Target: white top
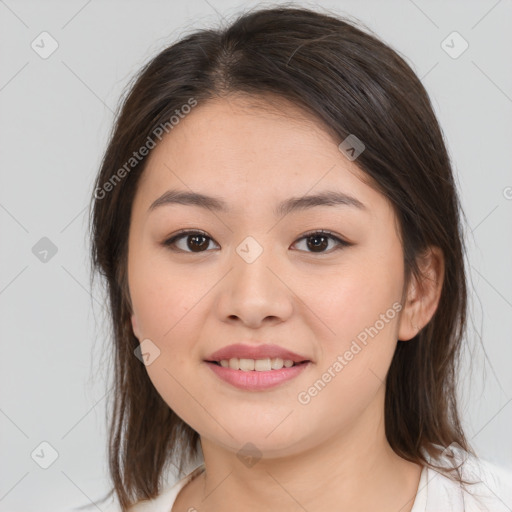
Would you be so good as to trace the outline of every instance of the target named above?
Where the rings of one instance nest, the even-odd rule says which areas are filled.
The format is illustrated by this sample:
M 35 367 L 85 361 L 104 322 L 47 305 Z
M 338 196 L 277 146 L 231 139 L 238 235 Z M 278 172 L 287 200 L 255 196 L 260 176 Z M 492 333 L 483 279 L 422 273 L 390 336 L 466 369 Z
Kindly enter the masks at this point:
M 464 479 L 478 482 L 463 489 L 458 482 L 454 481 L 442 473 L 424 466 L 421 475 L 414 503 L 411 512 L 512 512 L 512 470 L 501 467 L 484 460 L 478 459 L 459 448 L 452 448 L 455 464 L 462 464 L 460 471 Z M 206 469 L 203 462 L 187 475 L 178 481 L 165 487 L 159 496 L 152 500 L 139 502 L 131 508 L 129 512 L 170 512 L 181 489 L 192 479 Z M 121 512 L 119 506 L 111 502 L 107 508 L 102 506 L 103 512 Z M 449 459 L 445 458 L 440 461 L 442 465 L 448 467 L 453 466 Z

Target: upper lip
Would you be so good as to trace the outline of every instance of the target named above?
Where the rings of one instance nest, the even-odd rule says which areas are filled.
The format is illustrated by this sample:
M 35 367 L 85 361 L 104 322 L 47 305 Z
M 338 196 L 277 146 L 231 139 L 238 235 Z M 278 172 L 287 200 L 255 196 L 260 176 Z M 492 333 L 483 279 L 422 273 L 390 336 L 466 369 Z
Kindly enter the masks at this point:
M 228 360 L 232 358 L 260 359 L 273 358 L 280 358 L 284 360 L 290 360 L 296 363 L 310 360 L 307 357 L 303 356 L 274 344 L 260 344 L 256 346 L 243 344 L 233 344 L 224 347 L 214 352 L 207 357 L 205 361 L 215 361 Z

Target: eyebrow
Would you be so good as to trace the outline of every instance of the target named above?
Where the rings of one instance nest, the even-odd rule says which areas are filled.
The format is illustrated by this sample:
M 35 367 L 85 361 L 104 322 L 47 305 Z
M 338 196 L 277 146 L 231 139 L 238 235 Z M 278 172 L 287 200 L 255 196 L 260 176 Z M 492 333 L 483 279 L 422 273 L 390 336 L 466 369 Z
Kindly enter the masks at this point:
M 292 212 L 301 211 L 315 207 L 322 206 L 349 206 L 368 211 L 367 207 L 360 201 L 354 197 L 341 192 L 329 191 L 325 191 L 316 194 L 299 197 L 292 197 L 283 201 L 277 205 L 273 212 L 276 217 L 284 216 Z M 150 212 L 162 206 L 175 204 L 190 205 L 213 210 L 226 213 L 230 211 L 228 205 L 222 198 L 214 196 L 210 196 L 195 192 L 175 190 L 168 190 L 151 204 L 148 210 Z

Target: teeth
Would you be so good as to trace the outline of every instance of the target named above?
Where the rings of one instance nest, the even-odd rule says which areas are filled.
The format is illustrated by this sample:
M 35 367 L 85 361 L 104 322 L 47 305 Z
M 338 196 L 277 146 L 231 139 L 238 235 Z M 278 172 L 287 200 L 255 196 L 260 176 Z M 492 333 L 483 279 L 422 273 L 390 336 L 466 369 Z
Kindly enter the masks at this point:
M 288 368 L 294 365 L 293 360 L 284 360 L 280 358 L 251 359 L 241 358 L 232 358 L 228 360 L 221 360 L 220 364 L 222 367 L 245 371 L 263 371 L 278 370 L 284 367 Z
M 265 359 L 255 360 L 254 363 L 254 369 L 257 371 L 270 371 L 272 366 L 270 357 Z
M 255 361 L 251 359 L 239 359 L 239 363 L 238 364 L 240 369 L 244 371 L 247 371 L 254 370 L 255 366 Z M 230 363 L 231 365 L 231 360 Z M 235 362 L 234 360 L 233 363 Z
M 281 369 L 284 365 L 284 361 L 280 358 L 273 358 L 271 364 L 271 369 L 275 370 L 277 369 Z

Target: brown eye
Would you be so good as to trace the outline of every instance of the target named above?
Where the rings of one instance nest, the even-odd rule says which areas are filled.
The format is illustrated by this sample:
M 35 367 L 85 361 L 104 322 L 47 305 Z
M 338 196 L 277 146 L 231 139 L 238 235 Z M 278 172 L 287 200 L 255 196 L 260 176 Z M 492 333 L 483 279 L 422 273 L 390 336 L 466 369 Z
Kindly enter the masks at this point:
M 329 241 L 334 241 L 336 244 L 333 250 L 336 250 L 341 248 L 350 246 L 351 244 L 327 231 L 320 231 L 312 232 L 308 233 L 299 239 L 299 241 L 306 240 L 306 247 L 309 252 L 321 254 L 327 252 L 333 252 L 324 250 L 329 246 Z
M 199 231 L 183 231 L 167 240 L 163 244 L 172 250 L 185 252 L 198 253 L 205 252 L 208 248 L 209 244 L 212 239 L 204 233 Z M 175 244 L 185 238 L 185 243 L 180 248 Z
M 322 235 L 313 235 L 306 238 L 308 239 L 307 247 L 315 252 L 325 250 L 329 244 L 329 237 Z
M 188 242 L 186 246 L 192 250 L 198 249 L 201 252 L 207 249 L 209 244 L 206 237 L 203 235 L 191 235 L 187 236 L 187 238 Z

